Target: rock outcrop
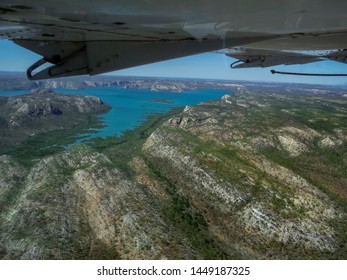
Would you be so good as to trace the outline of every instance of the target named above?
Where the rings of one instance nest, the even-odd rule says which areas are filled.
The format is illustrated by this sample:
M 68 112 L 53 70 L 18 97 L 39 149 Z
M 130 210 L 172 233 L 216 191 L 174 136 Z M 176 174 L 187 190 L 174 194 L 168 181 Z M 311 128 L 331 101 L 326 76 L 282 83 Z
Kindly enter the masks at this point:
M 44 132 L 73 128 L 79 125 L 86 125 L 91 120 L 91 116 L 105 112 L 111 108 L 111 107 L 103 102 L 98 98 L 93 96 L 70 95 L 57 93 L 47 89 L 35 89 L 29 94 L 7 97 L 1 97 L 0 108 L 0 127 L 3 127 L 0 131 L 1 146 L 11 146 L 11 144 L 17 144 L 25 140 L 29 137 Z M 14 138 L 16 143 L 11 143 Z

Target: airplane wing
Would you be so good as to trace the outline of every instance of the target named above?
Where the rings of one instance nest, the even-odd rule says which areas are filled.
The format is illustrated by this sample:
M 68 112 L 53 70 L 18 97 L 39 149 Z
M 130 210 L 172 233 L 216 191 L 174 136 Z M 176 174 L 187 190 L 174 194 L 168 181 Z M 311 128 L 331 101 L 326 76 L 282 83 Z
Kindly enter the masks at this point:
M 332 60 L 343 63 L 347 63 L 347 50 L 345 49 L 340 50 L 336 51 L 331 51 L 317 52 L 313 51 L 309 52 L 291 51 L 266 50 L 262 49 L 238 48 L 233 48 L 231 49 L 223 50 L 219 52 L 237 60 L 230 65 L 231 69 L 250 68 L 259 67 L 263 68 L 273 66 L 282 65 L 304 64 L 326 60 Z
M 256 49 L 238 48 L 227 50 L 222 51 L 228 56 L 238 60 L 231 64 L 232 69 L 240 68 L 267 67 L 279 65 L 305 64 L 319 61 L 323 59 L 323 56 L 318 54 L 313 53 L 291 52 L 287 51 L 269 50 Z
M 324 59 L 332 59 L 344 63 L 347 57 L 347 1 L 343 0 L 261 0 L 133 0 L 100 0 L 94 1 L 72 0 L 2 0 L 0 4 L 0 39 L 8 39 L 23 47 L 41 55 L 41 59 L 28 68 L 27 75 L 32 80 L 88 74 L 92 75 L 189 55 L 224 49 L 228 49 L 227 55 L 237 58 L 241 63 L 237 67 L 264 67 L 280 64 L 308 63 Z M 311 55 L 287 52 L 294 50 L 335 50 L 326 55 Z

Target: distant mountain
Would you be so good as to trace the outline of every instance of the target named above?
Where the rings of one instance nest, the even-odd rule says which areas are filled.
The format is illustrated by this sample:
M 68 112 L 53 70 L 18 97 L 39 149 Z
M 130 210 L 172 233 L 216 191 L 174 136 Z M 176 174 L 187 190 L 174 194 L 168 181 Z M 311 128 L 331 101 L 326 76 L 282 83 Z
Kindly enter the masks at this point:
M 120 138 L 99 139 L 92 145 L 76 145 L 62 152 L 24 164 L 13 155 L 0 155 L 0 257 L 4 259 L 241 259 L 347 259 L 347 175 L 347 98 L 285 91 L 276 92 L 272 89 L 259 91 L 243 88 L 238 94 L 224 96 L 221 100 L 188 107 L 163 121 L 154 117 L 149 122 Z
M 253 82 L 222 80 L 211 80 L 162 78 L 107 76 L 102 76 L 91 77 L 85 76 L 44 80 L 38 81 L 31 81 L 27 79 L 24 73 L 14 72 L 0 72 L 0 91 L 14 90 L 47 89 L 57 89 L 61 88 L 68 89 L 83 89 L 99 87 L 119 87 L 125 89 L 147 89 L 158 92 L 174 92 L 181 93 L 188 90 L 192 90 L 213 89 L 238 91 L 246 88 L 249 90 L 264 90 L 276 92 L 280 92 L 284 90 L 287 92 L 313 93 L 317 95 L 330 95 L 341 96 L 347 92 L 347 86 L 328 86 L 316 85 L 296 84 L 274 83 L 263 83 L 261 84 Z

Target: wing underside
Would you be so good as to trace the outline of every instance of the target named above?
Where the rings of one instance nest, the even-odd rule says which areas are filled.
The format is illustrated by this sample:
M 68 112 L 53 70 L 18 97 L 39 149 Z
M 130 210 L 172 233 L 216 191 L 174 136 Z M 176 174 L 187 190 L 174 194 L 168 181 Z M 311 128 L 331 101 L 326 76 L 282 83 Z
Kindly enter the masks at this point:
M 322 59 L 330 59 L 344 63 L 346 59 L 347 31 L 347 2 L 340 0 L 325 1 L 321 0 L 310 1 L 284 0 L 280 5 L 270 0 L 263 0 L 260 6 L 256 0 L 236 0 L 230 1 L 218 0 L 164 1 L 154 0 L 150 1 L 100 0 L 87 3 L 81 0 L 72 0 L 68 2 L 60 0 L 19 0 L 15 1 L 5 0 L 0 3 L 0 39 L 7 39 L 42 56 L 41 59 L 28 68 L 27 74 L 30 80 L 89 74 L 93 75 L 169 59 L 206 52 L 222 50 L 225 54 L 238 60 L 231 68 L 266 67 L 282 64 L 286 65 L 316 62 Z M 335 50 L 322 54 L 312 54 L 296 52 L 298 50 Z
M 231 68 L 234 69 L 249 68 L 260 67 L 262 68 L 279 65 L 285 65 L 304 64 L 326 60 L 332 60 L 343 63 L 347 63 L 347 50 L 328 51 L 322 52 L 301 52 L 270 50 L 257 49 L 239 48 L 232 49 L 220 51 L 230 57 L 231 57 L 237 60 L 231 64 Z
M 303 64 L 315 62 L 319 61 L 322 59 L 320 56 L 312 54 L 305 54 L 297 52 L 291 52 L 271 50 L 247 49 L 231 49 L 233 50 L 226 51 L 226 55 L 233 58 L 234 58 L 238 61 L 232 63 L 231 68 L 235 69 L 238 68 L 267 67 L 279 65 L 284 65 Z

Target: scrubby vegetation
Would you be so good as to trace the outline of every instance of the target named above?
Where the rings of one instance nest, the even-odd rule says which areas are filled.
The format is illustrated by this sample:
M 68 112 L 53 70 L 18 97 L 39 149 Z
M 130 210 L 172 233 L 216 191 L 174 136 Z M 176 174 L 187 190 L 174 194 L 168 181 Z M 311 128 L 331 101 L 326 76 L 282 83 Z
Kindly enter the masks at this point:
M 163 115 L 154 115 L 139 127 L 118 137 L 100 138 L 69 147 L 84 125 L 72 130 L 36 135 L 1 157 L 0 176 L 0 201 L 1 205 L 0 220 L 0 257 L 5 258 L 91 258 L 223 259 L 347 259 L 347 161 L 347 99 L 340 97 L 258 91 L 226 96 L 221 100 L 175 110 Z M 89 125 L 96 124 L 92 118 Z

